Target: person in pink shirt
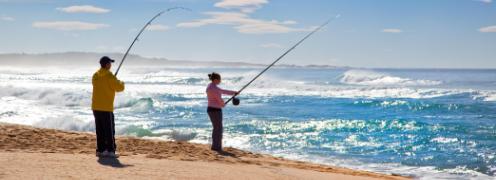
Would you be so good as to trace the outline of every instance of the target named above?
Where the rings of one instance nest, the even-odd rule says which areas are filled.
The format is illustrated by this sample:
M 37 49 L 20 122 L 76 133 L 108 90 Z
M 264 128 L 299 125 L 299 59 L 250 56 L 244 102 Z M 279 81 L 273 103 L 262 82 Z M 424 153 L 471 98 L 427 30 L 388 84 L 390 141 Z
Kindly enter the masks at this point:
M 213 126 L 212 137 L 212 144 L 211 149 L 215 151 L 222 151 L 222 135 L 223 131 L 222 116 L 222 109 L 225 105 L 224 101 L 222 98 L 222 94 L 231 95 L 235 95 L 239 93 L 236 91 L 225 90 L 218 87 L 221 82 L 221 78 L 220 74 L 214 72 L 208 75 L 211 82 L 206 89 L 207 96 L 208 100 L 208 105 L 207 112 L 211 121 Z

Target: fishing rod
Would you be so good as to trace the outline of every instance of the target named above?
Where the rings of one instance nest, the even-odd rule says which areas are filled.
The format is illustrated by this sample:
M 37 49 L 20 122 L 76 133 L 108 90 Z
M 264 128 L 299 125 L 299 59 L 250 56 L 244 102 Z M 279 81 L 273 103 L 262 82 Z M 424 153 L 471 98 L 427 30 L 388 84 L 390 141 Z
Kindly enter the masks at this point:
M 264 73 L 274 65 L 280 60 L 304 41 L 312 35 L 328 24 L 335 19 L 339 18 L 341 16 L 339 15 L 336 16 L 329 19 L 324 23 L 320 26 L 316 28 L 293 46 L 284 53 L 262 71 L 249 82 L 239 90 L 237 94 L 234 95 L 224 103 L 227 104 L 232 100 L 234 105 L 238 105 L 240 100 L 235 97 L 238 95 L 253 82 Z
M 187 8 L 181 7 L 173 7 L 160 12 L 157 14 L 145 24 L 138 34 L 134 39 L 130 46 L 129 46 L 120 63 L 115 73 L 115 75 L 116 77 L 122 65 L 131 49 L 135 43 L 139 38 L 140 36 L 149 25 L 158 17 L 167 12 L 178 9 L 182 9 L 185 10 L 190 11 L 192 10 Z

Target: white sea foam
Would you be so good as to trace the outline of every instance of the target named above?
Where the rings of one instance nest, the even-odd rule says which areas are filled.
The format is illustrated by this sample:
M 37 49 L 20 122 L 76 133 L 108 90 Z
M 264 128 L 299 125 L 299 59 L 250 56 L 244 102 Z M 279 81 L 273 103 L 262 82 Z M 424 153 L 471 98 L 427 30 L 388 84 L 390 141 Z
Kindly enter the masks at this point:
M 197 134 L 197 133 L 193 131 L 189 131 L 173 130 L 171 134 L 171 138 L 175 140 L 176 141 L 189 141 L 195 138 Z
M 34 123 L 33 126 L 38 127 L 57 129 L 66 130 L 77 131 L 90 132 L 95 130 L 95 125 L 93 120 L 91 116 L 87 115 L 88 116 L 83 116 L 83 118 L 72 115 L 62 115 L 60 116 L 48 118 L 45 119 Z
M 474 92 L 473 99 L 477 100 L 478 99 L 482 99 L 484 101 L 496 101 L 496 91 L 476 91 L 478 92 Z
M 360 85 L 384 86 L 429 86 L 438 85 L 442 82 L 431 80 L 416 80 L 407 78 L 403 78 L 390 75 L 369 70 L 347 70 L 342 76 L 340 81 L 345 84 Z
M 408 102 L 403 100 L 396 100 L 392 101 L 383 101 L 380 105 L 384 107 L 397 106 L 401 105 L 405 105 L 409 103 Z
M 316 96 L 342 98 L 432 98 L 465 93 L 472 94 L 475 99 L 481 99 L 485 101 L 496 101 L 496 91 L 481 92 L 469 89 L 449 89 L 424 87 L 428 85 L 436 85 L 442 82 L 427 80 L 416 80 L 391 76 L 372 71 L 356 70 L 349 70 L 343 74 L 340 81 L 350 84 L 371 85 L 373 86 L 358 86 L 306 83 L 308 82 L 276 78 L 269 75 L 262 76 L 243 92 L 243 95 L 259 96 L 263 97 L 270 96 Z M 5 88 L 0 90 L 0 96 L 16 96 L 26 99 L 36 99 L 44 102 L 69 106 L 82 106 L 90 104 L 91 86 L 90 79 L 91 71 L 78 70 L 74 72 L 60 72 L 54 73 L 46 72 L 36 75 L 30 74 L 26 75 L 9 71 L 8 77 L 0 76 L 0 80 L 5 80 L 0 86 Z M 163 94 L 178 95 L 187 98 L 203 98 L 205 94 L 205 88 L 208 83 L 205 73 L 196 72 L 177 72 L 170 69 L 156 72 L 146 72 L 142 74 L 123 73 L 121 78 L 126 82 L 126 89 L 124 93 L 119 93 L 115 104 L 126 103 L 131 98 L 145 98 Z M 225 74 L 223 82 L 220 86 L 226 89 L 238 89 L 248 82 L 259 71 L 246 71 L 241 73 Z
M 92 115 L 89 107 L 69 108 L 61 108 L 55 105 L 40 105 L 38 101 L 32 100 L 26 100 L 11 96 L 5 96 L 0 99 L 0 122 L 5 122 L 18 124 L 31 125 L 38 127 L 50 128 L 66 130 L 85 131 L 89 131 L 94 129 L 94 125 L 89 121 L 92 120 Z
M 456 138 L 439 137 L 438 137 L 431 139 L 431 142 L 434 142 L 446 144 L 451 143 L 458 142 L 458 139 Z

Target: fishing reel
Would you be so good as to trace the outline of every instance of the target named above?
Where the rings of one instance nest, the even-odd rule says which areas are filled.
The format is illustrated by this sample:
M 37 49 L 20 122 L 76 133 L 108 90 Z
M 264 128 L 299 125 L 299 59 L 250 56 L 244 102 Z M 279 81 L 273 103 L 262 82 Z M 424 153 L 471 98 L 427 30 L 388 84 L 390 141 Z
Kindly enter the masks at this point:
M 232 99 L 232 103 L 234 106 L 238 106 L 240 103 L 240 99 L 239 99 L 235 97 Z

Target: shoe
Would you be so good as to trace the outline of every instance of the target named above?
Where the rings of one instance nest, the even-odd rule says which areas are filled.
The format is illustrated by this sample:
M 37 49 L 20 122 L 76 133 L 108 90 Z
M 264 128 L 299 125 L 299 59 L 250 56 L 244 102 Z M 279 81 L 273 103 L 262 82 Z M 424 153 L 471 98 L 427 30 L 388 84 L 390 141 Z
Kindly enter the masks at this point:
M 107 157 L 112 158 L 119 158 L 119 155 L 114 152 L 109 152 L 111 153 L 108 153 Z
M 109 152 L 105 150 L 104 152 L 101 152 L 99 157 L 108 157 L 109 156 Z
M 99 157 L 104 157 L 109 153 L 105 151 L 103 152 L 96 152 L 96 156 Z

